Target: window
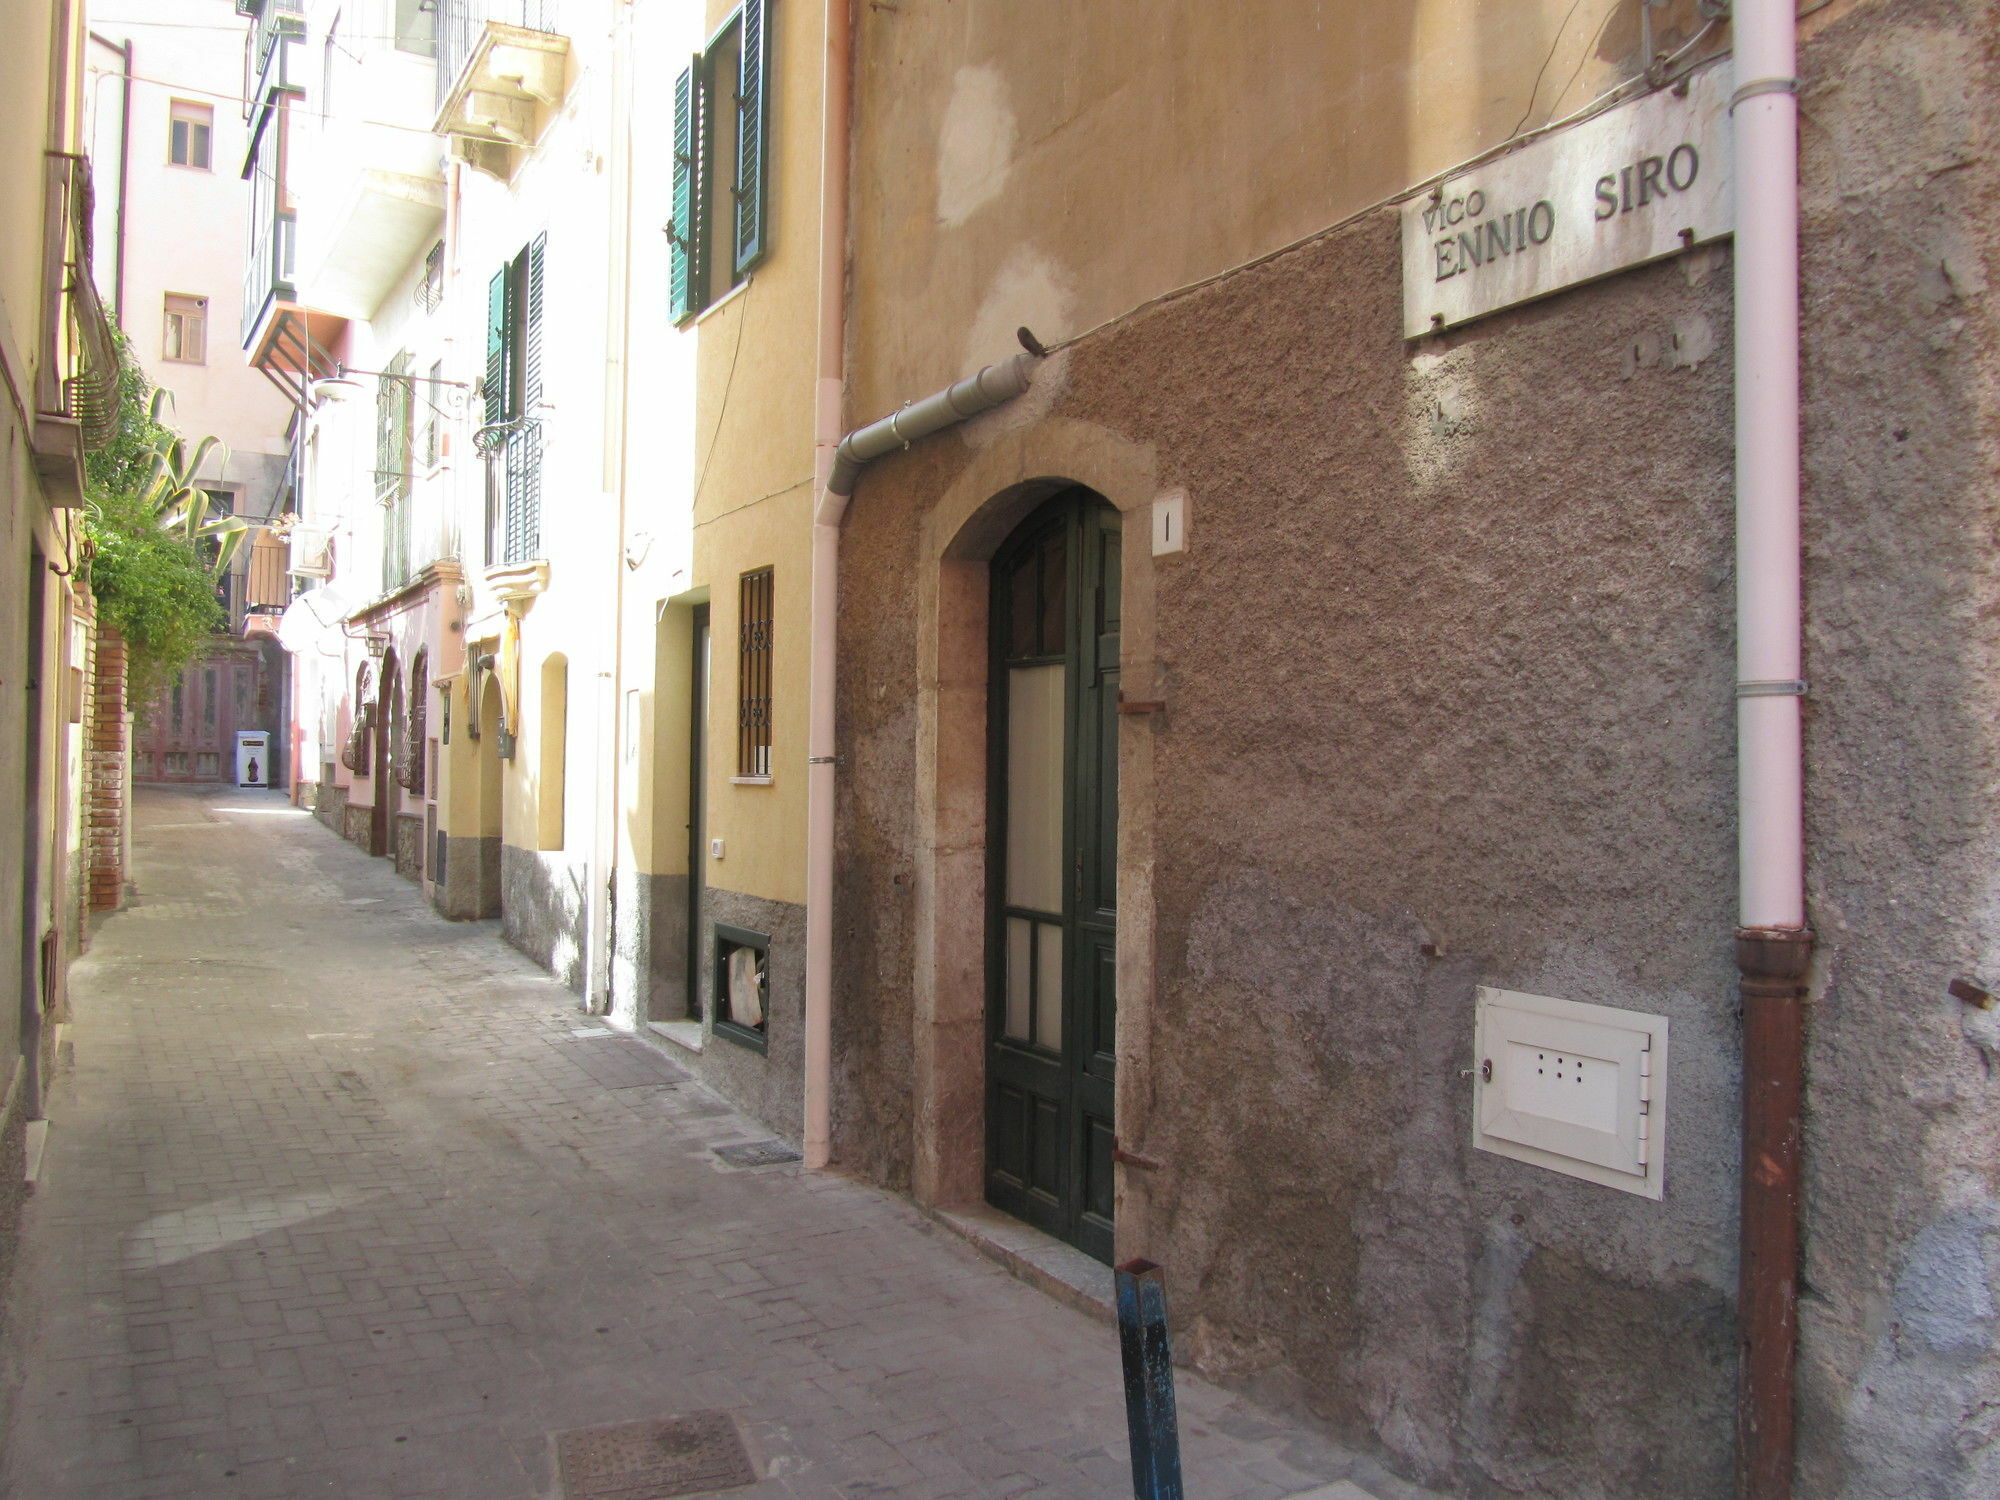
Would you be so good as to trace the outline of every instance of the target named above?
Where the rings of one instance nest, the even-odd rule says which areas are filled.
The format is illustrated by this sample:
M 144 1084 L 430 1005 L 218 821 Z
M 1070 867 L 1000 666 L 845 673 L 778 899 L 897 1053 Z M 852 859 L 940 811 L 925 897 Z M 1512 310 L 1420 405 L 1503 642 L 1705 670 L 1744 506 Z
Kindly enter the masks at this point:
M 743 575 L 740 584 L 738 705 L 739 709 L 738 776 L 767 778 L 771 775 L 772 711 L 773 570 L 767 568 Z
M 539 415 L 543 399 L 543 318 L 546 235 L 541 235 L 498 271 L 490 281 L 486 369 L 481 383 L 485 420 L 474 441 L 488 461 L 488 562 L 512 564 L 532 560 L 540 554 L 540 444 Z
M 163 357 L 172 362 L 205 363 L 207 299 L 203 297 L 169 293 L 165 296 Z
M 444 278 L 444 243 L 437 241 L 426 255 L 423 274 L 414 291 L 414 299 L 419 307 L 427 313 L 435 313 L 441 304 Z
M 744 0 L 742 7 L 676 81 L 674 99 L 674 155 L 670 241 L 670 303 L 675 322 L 688 320 L 743 280 L 767 249 L 767 165 L 769 136 L 767 0 Z
M 424 398 L 425 416 L 422 446 L 422 462 L 427 470 L 436 466 L 443 457 L 442 412 L 437 400 L 444 386 L 443 363 L 440 359 L 431 365 Z
M 411 565 L 409 553 L 413 387 L 409 371 L 412 356 L 406 351 L 397 354 L 377 384 L 377 439 L 375 473 L 375 496 L 383 508 L 383 587 L 396 588 L 407 580 Z
M 714 924 L 713 1012 L 715 1033 L 761 1053 L 768 1049 L 769 935 L 718 923 Z
M 213 112 L 211 106 L 182 100 L 173 100 L 170 105 L 170 160 L 172 164 L 204 170 L 211 169 Z
M 395 0 L 395 31 L 394 44 L 397 50 L 428 57 L 436 56 L 436 13 L 438 0 Z

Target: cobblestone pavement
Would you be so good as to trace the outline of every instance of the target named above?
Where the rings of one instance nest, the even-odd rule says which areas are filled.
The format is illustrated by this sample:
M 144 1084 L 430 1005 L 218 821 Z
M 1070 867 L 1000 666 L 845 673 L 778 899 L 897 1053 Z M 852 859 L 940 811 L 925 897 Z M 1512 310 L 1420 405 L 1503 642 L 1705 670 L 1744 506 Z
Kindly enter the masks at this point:
M 148 793 L 141 801 L 136 901 L 104 925 L 74 977 L 76 1016 L 13 1303 L 20 1385 L 0 1490 L 24 1500 L 113 1500 L 555 1496 L 554 1433 L 635 1419 L 722 1408 L 739 1420 L 761 1479 L 740 1496 L 1129 1496 L 1115 1334 L 1020 1282 L 889 1194 L 792 1166 L 728 1169 L 712 1147 L 763 1136 L 644 1042 L 604 1032 L 488 925 L 444 923 L 396 876 L 268 793 Z M 1184 1374 L 1180 1394 L 1190 1497 L 1401 1497 L 1401 1485 Z

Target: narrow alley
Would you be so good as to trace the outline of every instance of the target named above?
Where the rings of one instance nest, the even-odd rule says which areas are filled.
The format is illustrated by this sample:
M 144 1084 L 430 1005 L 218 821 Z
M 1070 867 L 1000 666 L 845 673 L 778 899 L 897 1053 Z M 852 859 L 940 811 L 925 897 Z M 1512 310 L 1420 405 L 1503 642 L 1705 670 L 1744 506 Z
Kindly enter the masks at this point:
M 41 1500 L 167 1500 L 171 1497 L 538 1497 L 558 1493 L 555 1438 L 564 1432 L 709 1410 L 735 1418 L 760 1480 L 743 1495 L 1108 1496 L 1130 1493 L 1115 1331 L 1022 1283 L 888 1194 L 785 1164 L 733 1168 L 717 1149 L 768 1139 L 648 1045 L 598 1026 L 487 923 L 446 923 L 411 886 L 270 793 L 214 789 L 141 795 L 135 901 L 103 925 L 75 976 L 76 1012 L 10 1314 L 25 1379 L 6 1449 L 4 1493 Z M 1405 1497 L 1409 1489 L 1183 1374 L 1180 1397 L 1192 1496 Z

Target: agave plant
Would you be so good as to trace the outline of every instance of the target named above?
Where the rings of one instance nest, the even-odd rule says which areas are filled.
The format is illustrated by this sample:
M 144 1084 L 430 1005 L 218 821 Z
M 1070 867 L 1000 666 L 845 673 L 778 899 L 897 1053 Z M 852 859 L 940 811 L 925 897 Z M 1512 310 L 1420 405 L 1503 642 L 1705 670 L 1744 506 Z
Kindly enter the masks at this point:
M 218 575 L 226 571 L 253 525 L 248 519 L 224 512 L 217 515 L 214 499 L 196 482 L 201 469 L 222 446 L 214 436 L 204 436 L 191 445 L 166 423 L 172 393 L 162 387 L 151 392 L 146 415 L 154 433 L 148 470 L 137 495 L 142 508 L 155 516 L 163 529 L 180 532 L 188 541 L 213 543 L 211 569 Z

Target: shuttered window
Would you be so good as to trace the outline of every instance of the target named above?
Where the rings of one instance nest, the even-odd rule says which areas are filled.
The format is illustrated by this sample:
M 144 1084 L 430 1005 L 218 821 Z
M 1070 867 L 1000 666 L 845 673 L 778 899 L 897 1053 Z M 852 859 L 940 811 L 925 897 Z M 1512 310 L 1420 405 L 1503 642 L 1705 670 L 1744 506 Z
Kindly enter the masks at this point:
M 396 355 L 378 382 L 375 496 L 383 508 L 383 587 L 393 590 L 407 581 L 410 570 L 410 511 L 413 408 L 413 383 L 409 376 L 411 357 L 407 350 Z
M 768 0 L 747 0 L 676 80 L 674 95 L 674 147 L 669 287 L 671 312 L 676 323 L 691 318 L 743 280 L 768 249 L 770 117 L 769 95 L 771 39 L 768 24 Z
M 541 446 L 540 415 L 544 400 L 544 323 L 547 236 L 542 234 L 496 273 L 489 284 L 486 372 L 482 383 L 485 421 L 476 439 L 488 467 L 488 553 L 491 563 L 527 562 L 540 555 Z
M 766 568 L 743 575 L 740 580 L 738 697 L 739 701 L 738 776 L 768 778 L 771 772 L 773 678 L 772 665 L 774 598 L 773 570 Z

